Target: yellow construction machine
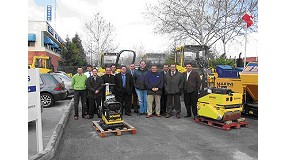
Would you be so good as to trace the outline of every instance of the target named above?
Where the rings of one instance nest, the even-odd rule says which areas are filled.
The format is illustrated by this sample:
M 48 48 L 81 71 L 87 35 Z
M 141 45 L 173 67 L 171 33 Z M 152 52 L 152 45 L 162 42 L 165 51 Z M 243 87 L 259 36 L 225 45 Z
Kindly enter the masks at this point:
M 124 132 L 129 132 L 132 134 L 136 134 L 136 128 L 126 122 L 122 119 L 122 110 L 121 112 L 122 105 L 120 102 L 115 99 L 115 95 L 113 94 L 111 90 L 112 90 L 110 86 L 112 86 L 115 84 L 104 83 L 106 84 L 102 84 L 106 87 L 105 97 L 105 101 L 104 101 L 102 106 L 99 106 L 98 111 L 99 114 L 101 119 L 98 121 L 93 121 L 93 125 L 96 130 L 100 131 L 100 135 L 103 139 L 106 135 L 106 133 L 115 133 L 119 136 Z
M 174 62 L 176 63 L 176 67 L 178 71 L 182 73 L 186 71 L 185 65 L 188 61 L 192 64 L 193 70 L 198 72 L 202 81 L 202 88 L 205 88 L 206 86 L 211 87 L 215 86 L 211 84 L 213 84 L 214 76 L 212 73 L 212 69 L 208 67 L 209 47 L 205 45 L 184 45 L 179 47 L 178 46 L 175 50 L 174 55 Z M 203 71 L 206 74 L 202 74 L 202 69 Z
M 124 122 L 122 118 L 121 109 L 122 104 L 115 99 L 115 96 L 110 89 L 110 86 L 115 84 L 109 84 L 107 83 L 103 85 L 106 87 L 105 98 L 106 98 L 104 102 L 103 103 L 102 107 L 100 106 L 98 111 L 101 116 L 102 120 L 100 122 L 101 127 L 105 130 L 108 129 L 112 129 L 125 126 L 124 125 Z
M 54 70 L 53 66 L 51 62 L 51 58 L 47 56 L 32 56 L 34 57 L 30 60 L 29 61 L 28 68 L 32 69 L 35 68 L 39 68 L 40 73 L 48 73 L 54 71 Z
M 28 68 L 31 69 L 35 68 L 39 68 L 40 73 L 47 73 L 54 72 L 54 65 L 53 67 L 51 60 L 52 62 L 51 57 L 47 56 L 33 56 L 33 58 L 29 60 Z M 56 71 L 66 75 L 67 76 L 71 78 L 72 77 L 72 73 L 66 73 L 62 71 Z
M 202 58 L 203 62 L 204 64 L 205 62 L 205 66 L 208 66 L 208 62 L 207 60 L 209 49 L 209 47 L 205 45 L 182 45 L 184 46 L 177 47 L 175 50 L 174 56 L 174 60 L 177 65 L 176 66 L 178 71 L 182 73 L 186 71 L 185 64 L 185 63 L 190 62 L 192 63 L 194 71 L 195 69 L 197 70 L 199 69 L 197 65 L 196 64 L 196 59 L 198 58 Z
M 244 102 L 243 108 L 244 114 L 251 115 L 255 117 L 258 117 L 258 63 L 256 62 L 250 62 L 240 74 L 241 83 L 243 88 L 244 100 L 243 104 Z
M 230 89 L 224 88 L 219 88 L 211 87 L 207 86 L 200 91 L 199 97 L 197 105 L 197 116 L 194 121 L 203 123 L 208 125 L 222 128 L 226 130 L 230 130 L 233 126 L 237 128 L 241 126 L 247 126 L 248 122 L 244 118 L 240 117 L 243 110 L 243 94 L 241 93 L 235 92 Z M 202 73 L 203 77 L 206 77 L 206 74 L 202 68 L 206 68 L 202 65 L 201 60 L 197 59 L 197 63 Z
M 245 68 L 242 71 L 234 69 L 229 66 L 221 65 L 216 67 L 216 73 L 214 73 L 214 86 L 217 88 L 223 88 L 230 89 L 235 92 L 240 93 L 243 95 L 243 113 L 246 115 L 250 115 L 257 118 L 258 116 L 258 62 L 249 62 Z
M 205 95 L 199 99 L 197 104 L 198 108 L 198 116 L 200 116 L 204 117 L 223 122 L 228 121 L 237 121 L 241 120 L 242 104 L 242 94 L 240 93 L 233 93 L 231 90 L 223 88 L 210 88 L 212 89 L 207 89 L 209 90 L 209 94 Z
M 102 53 L 100 57 L 100 62 L 98 71 L 98 75 L 101 76 L 104 74 L 105 74 L 105 69 L 107 66 L 111 66 L 113 63 L 118 68 L 120 68 L 121 65 L 126 65 L 126 66 L 130 65 L 130 64 L 135 62 L 136 54 L 134 51 L 130 50 L 122 50 L 118 53 Z M 118 69 L 117 68 L 116 73 L 119 73 L 120 71 L 120 69 Z

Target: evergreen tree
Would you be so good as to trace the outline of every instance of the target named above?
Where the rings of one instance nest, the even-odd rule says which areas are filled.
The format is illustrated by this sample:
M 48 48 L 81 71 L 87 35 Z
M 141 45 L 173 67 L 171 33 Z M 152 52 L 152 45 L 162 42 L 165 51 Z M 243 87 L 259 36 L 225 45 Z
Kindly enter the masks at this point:
M 86 60 L 86 56 L 81 42 L 82 42 L 80 38 L 76 32 L 75 37 L 74 36 L 70 42 L 70 40 L 68 36 L 67 36 L 65 45 L 61 56 L 63 60 L 63 61 L 59 63 L 61 70 L 62 70 L 68 73 L 76 73 L 77 68 L 80 67 L 84 67 L 87 65 Z

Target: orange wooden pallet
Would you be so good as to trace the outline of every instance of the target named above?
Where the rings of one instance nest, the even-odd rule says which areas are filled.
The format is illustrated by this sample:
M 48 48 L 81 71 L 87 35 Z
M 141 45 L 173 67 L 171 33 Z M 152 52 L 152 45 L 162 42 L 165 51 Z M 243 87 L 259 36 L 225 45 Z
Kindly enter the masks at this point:
M 220 128 L 224 130 L 231 130 L 231 128 L 234 128 L 239 129 L 241 127 L 248 127 L 248 122 L 244 120 L 242 121 L 233 121 L 221 122 L 211 119 L 203 117 L 196 117 L 195 120 L 195 122 L 204 124 L 210 126 L 217 127 L 215 128 Z
M 132 134 L 136 134 L 136 128 L 132 126 L 126 122 L 124 122 L 125 127 L 121 129 L 120 128 L 110 129 L 105 130 L 101 127 L 99 122 L 101 121 L 92 121 L 93 123 L 93 127 L 97 130 L 95 131 L 100 131 L 100 135 L 102 139 L 103 138 L 106 136 L 106 133 L 116 133 L 117 136 L 121 136 L 122 134 L 122 132 L 128 132 Z

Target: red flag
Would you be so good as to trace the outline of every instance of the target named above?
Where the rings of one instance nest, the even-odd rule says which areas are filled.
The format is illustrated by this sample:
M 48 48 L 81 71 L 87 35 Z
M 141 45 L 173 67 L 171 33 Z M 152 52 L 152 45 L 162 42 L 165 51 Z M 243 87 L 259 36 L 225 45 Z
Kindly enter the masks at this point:
M 247 28 L 251 26 L 253 23 L 253 17 L 249 14 L 246 13 L 242 18 L 247 24 Z

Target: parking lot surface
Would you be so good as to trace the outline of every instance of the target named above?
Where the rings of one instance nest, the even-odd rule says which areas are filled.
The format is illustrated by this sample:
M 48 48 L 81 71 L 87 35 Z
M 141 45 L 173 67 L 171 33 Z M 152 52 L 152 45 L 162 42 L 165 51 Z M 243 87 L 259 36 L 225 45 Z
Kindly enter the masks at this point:
M 51 136 L 52 136 L 54 130 L 60 119 L 67 108 L 71 98 L 66 99 L 68 100 L 57 101 L 52 107 L 47 108 L 43 108 L 42 117 L 42 124 L 43 144 L 43 148 L 44 150 L 49 141 Z M 35 122 L 32 122 L 28 123 L 28 156 L 30 157 L 36 154 L 37 154 L 37 150 L 36 131 L 36 124 Z
M 59 160 L 82 159 L 86 160 L 103 159 L 131 159 L 154 160 L 166 159 L 187 160 L 191 159 L 196 160 L 210 160 L 214 159 L 227 160 L 231 159 L 238 160 L 249 160 L 258 159 L 258 120 L 246 118 L 249 123 L 249 128 L 242 127 L 239 129 L 233 129 L 227 131 L 197 123 L 191 118 L 184 118 L 178 119 L 174 116 L 167 119 L 163 117 L 153 117 L 148 119 L 143 116 L 134 115 L 130 117 L 124 116 L 123 119 L 137 129 L 137 134 L 133 134 L 122 132 L 121 136 L 109 133 L 105 138 L 101 138 L 99 132 L 92 127 L 92 121 L 99 120 L 96 116 L 92 120 L 79 118 L 77 121 L 73 119 L 73 111 L 72 111 L 53 160 Z M 187 113 L 182 101 L 182 117 Z

